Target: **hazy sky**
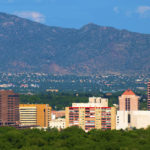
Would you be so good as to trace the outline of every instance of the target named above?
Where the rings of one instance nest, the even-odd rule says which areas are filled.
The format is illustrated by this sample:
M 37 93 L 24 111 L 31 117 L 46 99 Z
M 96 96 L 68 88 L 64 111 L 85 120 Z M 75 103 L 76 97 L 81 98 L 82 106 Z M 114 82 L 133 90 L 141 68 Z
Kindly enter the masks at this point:
M 127 29 L 131 31 L 146 33 L 150 33 L 150 0 L 0 0 L 0 11 L 8 13 L 13 14 L 39 22 L 52 26 L 57 26 L 75 28 L 79 28 L 84 25 L 92 22 L 93 23 L 104 26 L 112 26 L 121 29 Z

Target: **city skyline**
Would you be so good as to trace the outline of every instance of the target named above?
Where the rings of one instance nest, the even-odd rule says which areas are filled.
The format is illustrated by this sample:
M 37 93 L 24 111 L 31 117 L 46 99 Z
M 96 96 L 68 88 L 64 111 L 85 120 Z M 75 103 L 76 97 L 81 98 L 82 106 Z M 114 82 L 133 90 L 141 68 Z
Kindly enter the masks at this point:
M 106 150 L 133 149 L 141 150 L 150 149 L 150 81 L 150 16 L 150 0 L 64 0 L 0 0 L 0 60 L 1 60 L 0 69 L 0 150 L 23 149 L 47 150 L 49 149 L 64 150 L 83 150 L 87 149 L 94 150 L 102 149 Z

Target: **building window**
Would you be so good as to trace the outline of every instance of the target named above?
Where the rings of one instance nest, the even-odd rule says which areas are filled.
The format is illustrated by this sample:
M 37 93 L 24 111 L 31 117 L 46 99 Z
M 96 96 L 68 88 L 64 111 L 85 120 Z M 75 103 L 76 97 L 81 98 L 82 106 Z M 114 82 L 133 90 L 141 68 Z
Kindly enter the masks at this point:
M 125 101 L 125 110 L 130 111 L 130 98 L 126 98 Z
M 131 121 L 131 117 L 129 113 L 128 115 L 128 123 L 132 122 Z

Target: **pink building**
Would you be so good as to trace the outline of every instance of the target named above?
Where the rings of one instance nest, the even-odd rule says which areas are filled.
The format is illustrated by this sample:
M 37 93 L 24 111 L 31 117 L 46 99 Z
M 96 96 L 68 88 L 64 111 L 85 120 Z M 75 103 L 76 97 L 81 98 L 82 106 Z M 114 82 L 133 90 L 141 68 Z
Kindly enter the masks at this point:
M 52 113 L 53 116 L 54 114 L 56 118 L 60 118 L 65 116 L 65 110 L 62 110 L 58 111 L 52 110 L 51 114 Z
M 129 89 L 127 90 L 120 96 L 119 97 L 119 110 L 126 111 L 133 111 L 134 109 L 134 111 L 138 110 L 139 104 L 139 97 L 137 96 L 136 95 L 132 90 Z

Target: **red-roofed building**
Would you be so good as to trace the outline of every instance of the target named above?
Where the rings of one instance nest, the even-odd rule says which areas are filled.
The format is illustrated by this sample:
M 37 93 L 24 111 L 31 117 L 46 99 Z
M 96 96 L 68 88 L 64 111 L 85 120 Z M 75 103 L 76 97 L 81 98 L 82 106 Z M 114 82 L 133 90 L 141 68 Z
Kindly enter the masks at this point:
M 119 97 L 119 110 L 126 111 L 133 111 L 138 110 L 139 106 L 139 97 L 137 96 L 136 95 L 132 90 L 129 89 L 127 90 L 120 96 Z

